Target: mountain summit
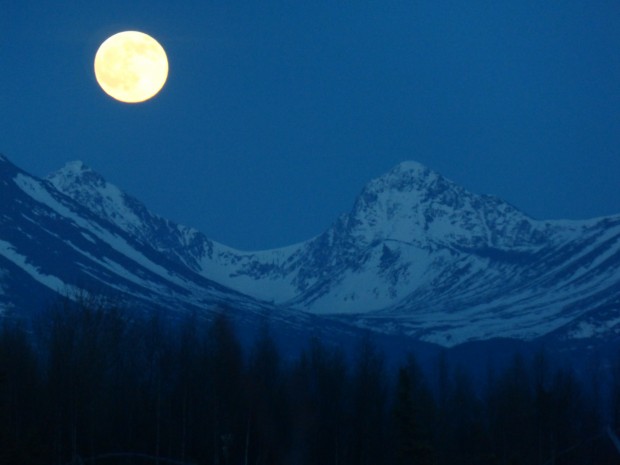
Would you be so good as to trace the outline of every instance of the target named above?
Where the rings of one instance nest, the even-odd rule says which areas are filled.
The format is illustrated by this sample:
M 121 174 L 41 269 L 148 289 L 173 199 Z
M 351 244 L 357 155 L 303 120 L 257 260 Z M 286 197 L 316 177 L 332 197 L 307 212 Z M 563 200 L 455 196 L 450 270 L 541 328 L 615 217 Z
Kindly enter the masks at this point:
M 15 299 L 21 288 L 13 276 L 57 292 L 60 285 L 78 287 L 84 282 L 121 293 L 128 299 L 188 309 L 214 305 L 218 302 L 234 302 L 236 307 L 277 313 L 286 319 L 315 314 L 347 326 L 362 327 L 449 346 L 472 340 L 507 337 L 529 340 L 546 336 L 571 340 L 612 337 L 620 328 L 620 320 L 612 316 L 619 309 L 620 281 L 620 216 L 581 221 L 536 221 L 499 198 L 472 193 L 417 162 L 404 162 L 364 186 L 349 212 L 341 215 L 325 232 L 302 243 L 266 251 L 242 252 L 210 240 L 196 229 L 179 225 L 150 212 L 147 207 L 83 164 L 75 161 L 40 181 L 3 160 L 0 164 L 1 197 L 12 200 L 2 205 L 0 248 L 0 295 L 0 306 L 16 309 L 29 299 Z
M 195 257 L 203 254 L 212 247 L 211 241 L 195 229 L 179 225 L 150 212 L 141 202 L 107 181 L 99 174 L 80 161 L 74 161 L 68 163 L 61 169 L 49 175 L 46 179 L 54 185 L 58 190 L 89 210 L 101 219 L 112 223 L 137 239 L 155 248 L 169 259 L 185 265 L 196 271 L 198 267 Z
M 397 166 L 385 175 L 368 183 L 358 198 L 349 219 L 359 230 L 374 236 L 368 239 L 390 239 L 408 242 L 417 241 L 428 246 L 437 245 L 471 247 L 517 247 L 521 245 L 531 245 L 541 239 L 540 232 L 546 226 L 536 222 L 515 208 L 495 197 L 474 194 L 422 165 L 412 162 L 406 162 Z
M 131 215 L 131 209 L 126 207 L 128 196 L 115 186 L 108 184 L 104 178 L 80 161 L 68 162 L 62 169 L 50 174 L 47 178 L 57 189 L 70 197 L 102 218 L 110 220 L 127 230 L 132 230 L 131 225 L 140 225 L 140 218 Z

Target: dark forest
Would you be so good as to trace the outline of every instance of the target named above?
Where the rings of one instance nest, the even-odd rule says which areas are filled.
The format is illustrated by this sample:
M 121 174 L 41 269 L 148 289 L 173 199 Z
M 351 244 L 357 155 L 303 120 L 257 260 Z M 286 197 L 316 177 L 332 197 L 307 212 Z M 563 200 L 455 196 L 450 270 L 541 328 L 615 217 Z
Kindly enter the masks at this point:
M 91 300 L 73 304 L 66 300 L 41 313 L 29 327 L 7 320 L 0 331 L 0 462 L 10 464 L 254 464 L 380 465 L 385 464 L 612 464 L 620 458 L 612 443 L 620 397 L 618 381 L 609 390 L 613 395 L 602 398 L 593 379 L 589 384 L 568 369 L 553 367 L 543 352 L 529 360 L 516 353 L 510 366 L 489 372 L 483 386 L 473 383 L 467 371 L 438 357 L 434 370 L 422 370 L 413 353 L 399 366 L 390 368 L 370 337 L 361 338 L 352 358 L 315 338 L 301 354 L 282 353 L 265 324 L 251 344 L 242 346 L 233 325 L 223 314 L 209 321 L 190 315 L 172 324 L 159 314 L 129 319 L 126 312 Z

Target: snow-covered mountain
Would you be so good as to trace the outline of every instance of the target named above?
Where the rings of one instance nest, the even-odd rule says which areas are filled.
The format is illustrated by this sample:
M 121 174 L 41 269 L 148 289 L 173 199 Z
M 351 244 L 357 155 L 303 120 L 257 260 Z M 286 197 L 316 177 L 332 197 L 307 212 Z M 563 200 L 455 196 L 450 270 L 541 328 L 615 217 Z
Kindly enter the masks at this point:
M 59 243 L 80 250 L 63 265 L 69 270 L 86 270 L 84 256 L 113 275 L 124 277 L 123 259 L 141 266 L 149 279 L 131 270 L 132 282 L 153 299 L 158 298 L 159 280 L 167 279 L 183 290 L 176 293 L 163 292 L 170 303 L 184 295 L 184 302 L 213 303 L 221 296 L 288 315 L 318 314 L 343 324 L 403 335 L 448 346 L 470 340 L 510 337 L 529 340 L 550 335 L 562 339 L 611 338 L 620 327 L 620 216 L 580 221 L 535 220 L 497 198 L 472 193 L 417 163 L 405 162 L 365 186 L 350 211 L 338 218 L 326 232 L 305 242 L 279 249 L 253 252 L 239 251 L 213 241 L 196 230 L 173 223 L 150 212 L 142 203 L 126 194 L 80 162 L 72 162 L 42 181 L 13 168 L 14 173 L 0 173 L 0 181 L 14 211 L 2 217 L 0 255 L 23 271 L 34 253 L 33 238 L 41 245 L 40 231 L 29 239 L 14 228 L 25 228 L 29 221 Z M 48 274 L 59 279 L 46 285 L 78 283 L 59 272 Z M 104 288 L 111 278 L 98 270 L 96 278 Z M 42 259 L 38 271 L 54 268 L 49 257 Z M 4 229 L 22 235 L 18 247 L 15 238 L 7 237 Z M 97 241 L 97 256 L 83 241 Z M 63 221 L 45 227 L 51 214 Z M 42 212 L 36 218 L 28 218 L 35 206 Z M 0 166 L 13 166 L 4 158 Z
M 91 293 L 112 296 L 119 305 L 128 305 L 145 311 L 163 308 L 176 311 L 200 311 L 230 306 L 257 313 L 272 311 L 273 308 L 249 296 L 232 290 L 195 273 L 178 258 L 172 248 L 164 251 L 163 243 L 153 247 L 150 242 L 152 237 L 138 235 L 138 229 L 171 228 L 160 232 L 161 241 L 165 241 L 174 229 L 182 239 L 185 231 L 166 222 L 159 223 L 138 202 L 135 210 L 144 214 L 142 227 L 125 211 L 103 210 L 115 203 L 120 210 L 123 204 L 121 192 L 111 186 L 97 193 L 107 200 L 101 203 L 97 211 L 94 199 L 87 207 L 78 201 L 87 199 L 76 190 L 72 191 L 77 201 L 57 189 L 53 183 L 29 175 L 0 156 L 0 304 L 0 310 L 7 315 L 12 316 L 40 310 L 54 301 L 59 295 L 71 297 Z M 89 188 L 108 186 L 96 173 L 89 171 L 84 184 L 84 195 L 95 195 L 95 189 L 86 194 Z M 77 164 L 68 165 L 67 170 L 86 169 Z M 186 247 L 191 250 L 191 237 L 187 237 Z M 117 221 L 105 219 L 106 213 Z M 153 218 L 154 224 L 147 224 L 148 218 Z M 71 185 L 68 179 L 65 188 Z

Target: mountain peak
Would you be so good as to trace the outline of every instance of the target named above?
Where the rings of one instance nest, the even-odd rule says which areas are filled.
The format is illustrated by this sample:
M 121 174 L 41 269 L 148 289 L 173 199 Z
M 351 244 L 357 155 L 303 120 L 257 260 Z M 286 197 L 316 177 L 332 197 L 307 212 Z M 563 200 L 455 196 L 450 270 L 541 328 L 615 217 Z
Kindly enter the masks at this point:
M 111 222 L 121 229 L 155 248 L 166 251 L 168 258 L 177 261 L 181 261 L 193 268 L 197 267 L 196 261 L 188 250 L 195 252 L 200 256 L 201 251 L 211 247 L 211 243 L 195 229 L 176 224 L 150 212 L 145 205 L 113 184 L 105 180 L 102 176 L 80 161 L 71 161 L 59 170 L 49 175 L 46 179 L 61 192 L 79 203 L 100 218 Z
M 73 173 L 88 171 L 92 171 L 93 170 L 80 160 L 75 160 L 66 163 L 63 168 L 61 168 L 60 172 Z
M 383 191 L 414 192 L 426 191 L 431 186 L 439 182 L 439 183 L 448 185 L 452 183 L 444 179 L 441 175 L 418 162 L 412 161 L 403 161 L 397 165 L 385 174 L 371 181 L 367 184 L 366 189 L 374 192 Z
M 407 161 L 395 166 L 391 171 L 369 182 L 362 191 L 346 221 L 347 231 L 357 243 L 368 244 L 378 240 L 418 241 L 452 246 L 473 247 L 493 246 L 498 247 L 510 247 L 534 242 L 536 226 L 526 215 L 497 198 L 473 193 L 417 162 Z
M 407 160 L 401 162 L 394 167 L 389 173 L 391 174 L 404 173 L 408 172 L 422 174 L 431 170 L 424 165 L 416 161 L 411 160 Z
M 99 188 L 104 187 L 108 184 L 103 177 L 88 166 L 83 161 L 76 160 L 67 163 L 60 169 L 47 176 L 47 180 L 49 181 L 62 191 L 63 190 L 71 190 L 71 186 L 78 184 L 81 186 L 88 185 Z
M 104 178 L 81 161 L 73 161 L 67 163 L 60 169 L 47 176 L 47 180 L 59 190 L 88 208 L 103 219 L 119 221 L 123 217 L 125 222 L 135 223 L 136 218 L 126 218 L 128 209 L 126 205 L 127 200 L 125 194 L 117 187 L 107 182 Z

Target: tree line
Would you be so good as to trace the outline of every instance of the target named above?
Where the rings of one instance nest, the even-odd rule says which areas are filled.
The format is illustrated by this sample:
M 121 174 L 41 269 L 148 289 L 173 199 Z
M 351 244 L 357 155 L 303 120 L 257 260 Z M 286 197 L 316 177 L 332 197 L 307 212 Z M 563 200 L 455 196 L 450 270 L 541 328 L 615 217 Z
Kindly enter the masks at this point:
M 117 464 L 249 464 L 370 465 L 393 464 L 596 464 L 617 463 L 619 456 L 606 433 L 605 417 L 617 421 L 603 409 L 619 410 L 620 394 L 605 403 L 569 370 L 552 368 L 543 352 L 530 361 L 516 355 L 511 365 L 496 372 L 490 369 L 484 386 L 475 386 L 465 369 L 450 366 L 444 357 L 439 357 L 432 371 L 424 371 L 412 353 L 397 368 L 390 368 L 370 337 L 362 338 L 352 358 L 314 338 L 300 354 L 283 354 L 265 324 L 249 349 L 244 349 L 230 320 L 223 313 L 208 322 L 193 314 L 173 323 L 159 314 L 129 318 L 128 312 L 85 298 L 77 303 L 66 300 L 41 313 L 29 328 L 6 320 L 0 330 L 0 463 L 65 465 L 76 463 Z

